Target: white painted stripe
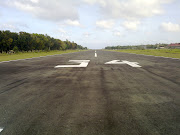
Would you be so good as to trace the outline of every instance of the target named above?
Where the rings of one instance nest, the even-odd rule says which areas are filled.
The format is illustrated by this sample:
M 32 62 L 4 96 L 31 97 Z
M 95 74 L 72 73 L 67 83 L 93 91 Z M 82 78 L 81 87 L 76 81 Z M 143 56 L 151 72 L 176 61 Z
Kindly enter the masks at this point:
M 123 62 L 118 62 L 121 60 L 113 60 L 105 63 L 106 64 L 126 64 Z
M 79 64 L 81 65 L 60 65 L 53 67 L 56 68 L 60 68 L 73 67 L 87 67 L 89 62 L 91 61 L 89 60 L 69 60 L 69 62 L 81 63 Z
M 3 63 L 9 62 L 11 61 L 3 61 L 0 63 L 2 63 L 5 62 Z
M 121 63 L 120 60 L 113 60 L 109 62 L 104 63 L 107 64 L 127 64 L 132 67 L 142 67 L 138 65 L 140 63 L 136 62 L 131 62 L 124 60 L 123 59 Z
M 18 60 L 11 60 L 11 62 L 16 61 L 20 61 Z
M 140 66 L 139 66 L 137 62 L 131 62 L 122 60 L 123 62 L 124 63 L 125 63 L 133 67 L 142 67 Z
M 95 57 L 97 57 L 97 53 L 95 53 Z
M 0 126 L 0 132 L 4 131 L 3 130 L 2 126 L 1 128 Z

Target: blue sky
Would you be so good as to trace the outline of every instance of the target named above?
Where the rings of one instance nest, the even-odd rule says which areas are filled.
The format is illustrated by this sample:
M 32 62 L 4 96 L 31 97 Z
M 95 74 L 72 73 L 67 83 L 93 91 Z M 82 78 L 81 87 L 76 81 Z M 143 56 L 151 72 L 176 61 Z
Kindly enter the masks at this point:
M 103 48 L 107 46 L 118 45 L 137 45 L 144 44 L 167 43 L 173 43 L 180 42 L 180 0 L 0 0 L 0 30 L 9 30 L 14 32 L 25 31 L 31 33 L 36 33 L 47 34 L 53 37 L 63 40 L 67 39 L 74 42 L 92 49 L 99 49 Z

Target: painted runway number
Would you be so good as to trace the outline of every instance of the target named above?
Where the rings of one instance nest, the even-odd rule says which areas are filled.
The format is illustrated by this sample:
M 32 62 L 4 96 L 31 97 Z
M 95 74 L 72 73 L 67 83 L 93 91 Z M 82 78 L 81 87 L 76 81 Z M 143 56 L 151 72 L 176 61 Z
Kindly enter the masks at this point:
M 69 60 L 69 62 L 77 63 L 81 63 L 78 65 L 58 65 L 53 68 L 61 68 L 76 67 L 87 67 L 90 61 L 91 60 Z M 140 63 L 134 62 L 130 62 L 125 60 L 119 61 L 121 60 L 114 60 L 104 63 L 107 64 L 126 64 L 132 67 L 140 67 L 142 66 L 138 65 Z
M 132 67 L 140 67 L 142 66 L 138 65 L 140 63 L 135 62 L 131 62 L 124 60 L 123 59 L 120 63 L 120 60 L 113 60 L 109 62 L 104 63 L 107 64 L 127 64 Z
M 0 132 L 4 131 L 2 130 L 4 129 L 0 127 Z
M 60 68 L 73 67 L 87 67 L 89 62 L 91 61 L 89 60 L 69 60 L 69 62 L 77 63 L 81 63 L 78 65 L 58 65 L 54 67 L 56 68 Z

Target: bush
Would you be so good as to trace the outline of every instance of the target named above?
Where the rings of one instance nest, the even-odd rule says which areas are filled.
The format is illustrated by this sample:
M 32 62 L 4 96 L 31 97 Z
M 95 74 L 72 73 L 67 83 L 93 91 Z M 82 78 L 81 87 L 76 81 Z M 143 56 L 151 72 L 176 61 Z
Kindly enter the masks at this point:
M 20 52 L 19 51 L 17 46 L 14 46 L 13 51 L 16 53 Z

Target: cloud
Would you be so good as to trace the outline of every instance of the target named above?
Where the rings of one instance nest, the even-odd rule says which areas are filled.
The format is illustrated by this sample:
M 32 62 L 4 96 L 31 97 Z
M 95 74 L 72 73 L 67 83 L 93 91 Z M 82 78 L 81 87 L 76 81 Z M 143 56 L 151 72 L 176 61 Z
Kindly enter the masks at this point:
M 61 1 L 55 0 L 50 0 L 52 1 L 46 0 L 13 0 L 8 0 L 3 3 L 7 6 L 14 7 L 22 11 L 29 13 L 38 18 L 47 20 L 52 21 L 59 21 L 69 19 L 74 20 L 78 20 L 79 18 L 78 12 L 78 8 L 80 0 L 75 1 L 73 0 L 59 0 Z
M 16 32 L 17 32 L 21 30 L 27 29 L 30 27 L 28 25 L 21 22 L 8 22 L 0 24 L 0 29 L 3 30 L 10 30 Z
M 1 25 L 0 26 L 1 31 L 2 30 L 6 30 L 19 31 L 19 28 L 16 26 L 12 24 L 3 24 Z
M 180 32 L 180 25 L 179 24 L 175 24 L 171 22 L 166 23 L 168 22 L 163 22 L 160 27 L 162 30 L 169 32 Z
M 118 31 L 116 31 L 112 34 L 115 36 L 121 37 L 123 35 Z
M 165 4 L 167 4 L 173 1 L 174 0 L 83 0 L 85 3 L 90 4 L 95 4 L 99 5 L 101 12 L 103 16 L 112 19 L 112 18 L 115 19 L 115 18 L 122 19 L 122 18 L 126 19 L 130 20 L 129 19 L 133 20 L 139 18 L 151 17 L 157 15 L 163 14 L 164 13 L 163 6 Z
M 86 3 L 92 5 L 97 3 L 101 5 L 102 6 L 106 6 L 106 1 L 104 0 L 82 0 Z
M 30 27 L 26 24 L 22 23 L 16 23 L 19 27 L 28 28 Z
M 129 30 L 133 30 L 134 31 L 138 29 L 138 25 L 140 24 L 140 21 L 125 21 L 123 24 L 124 27 Z
M 33 3 L 38 3 L 40 1 L 38 0 L 29 0 Z
M 62 28 L 60 28 L 59 27 L 58 32 L 66 34 L 68 32 Z
M 59 39 L 63 41 L 67 40 L 71 40 L 71 39 L 70 35 L 69 35 L 62 33 L 63 34 L 59 34 L 53 37 Z
M 77 20 L 71 20 L 69 19 L 65 21 L 65 24 L 68 25 L 72 26 L 76 26 L 80 27 L 81 25 L 79 21 Z
M 107 29 L 111 29 L 114 25 L 114 21 L 112 20 L 99 20 L 101 21 L 96 21 L 96 25 L 98 28 Z
M 83 35 L 87 38 L 92 34 L 90 33 L 87 32 L 83 33 Z

